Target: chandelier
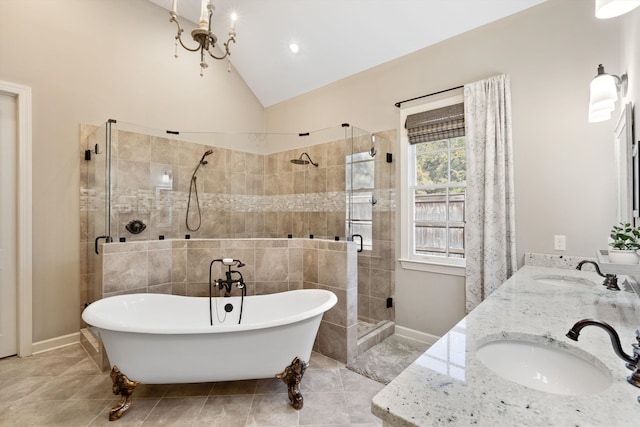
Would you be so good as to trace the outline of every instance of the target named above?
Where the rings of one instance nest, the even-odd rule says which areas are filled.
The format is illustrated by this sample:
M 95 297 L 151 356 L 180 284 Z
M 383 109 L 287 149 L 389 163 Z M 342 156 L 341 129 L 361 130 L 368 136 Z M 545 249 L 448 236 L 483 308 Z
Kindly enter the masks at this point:
M 177 0 L 172 0 L 172 8 L 170 12 L 171 17 L 170 22 L 175 22 L 178 28 L 175 38 L 175 50 L 174 57 L 178 59 L 178 41 L 184 49 L 193 52 L 200 51 L 201 62 L 200 63 L 200 76 L 203 76 L 204 69 L 208 67 L 206 60 L 205 52 L 214 59 L 219 60 L 228 59 L 228 67 L 227 71 L 231 72 L 230 53 L 229 46 L 230 42 L 235 43 L 235 23 L 236 15 L 232 13 L 232 23 L 228 33 L 229 39 L 223 44 L 225 53 L 221 56 L 216 56 L 213 52 L 218 40 L 216 35 L 212 33 L 211 29 L 212 17 L 215 8 L 210 0 L 201 0 L 201 12 L 199 26 L 191 31 L 191 36 L 198 46 L 191 48 L 185 45 L 181 37 L 183 30 L 177 19 Z

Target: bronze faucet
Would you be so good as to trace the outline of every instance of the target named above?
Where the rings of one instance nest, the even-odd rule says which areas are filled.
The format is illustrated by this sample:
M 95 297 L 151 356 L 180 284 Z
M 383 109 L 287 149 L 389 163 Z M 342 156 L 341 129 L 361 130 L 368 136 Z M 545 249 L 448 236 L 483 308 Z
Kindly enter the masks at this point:
M 640 388 L 640 330 L 636 330 L 636 337 L 637 343 L 632 344 L 633 350 L 633 356 L 627 355 L 622 349 L 619 337 L 615 329 L 605 322 L 593 319 L 584 319 L 575 323 L 565 336 L 577 342 L 581 330 L 587 326 L 596 326 L 604 330 L 609 334 L 615 353 L 622 359 L 627 362 L 625 366 L 634 372 L 626 379 L 630 384 Z M 640 403 L 640 396 L 637 401 Z
M 229 258 L 222 258 L 220 259 L 215 259 L 211 261 L 209 271 L 209 299 L 210 325 L 213 326 L 213 321 L 212 286 L 216 287 L 220 290 L 225 289 L 224 297 L 231 297 L 232 286 L 234 285 L 241 290 L 240 310 L 238 324 L 240 324 L 242 319 L 244 299 L 246 295 L 246 285 L 244 281 L 242 273 L 236 270 L 231 270 L 234 265 L 237 269 L 246 265 L 240 260 Z M 223 266 L 227 267 L 227 271 L 225 273 L 226 279 L 220 279 L 212 280 L 212 270 L 213 266 L 216 262 L 220 262 Z M 231 312 L 234 308 L 233 304 L 227 303 L 224 308 L 226 313 Z M 239 277 L 234 280 L 232 276 L 235 274 Z M 224 322 L 224 319 L 219 321 Z M 217 304 L 216 306 L 216 313 L 217 311 Z
M 215 262 L 219 262 L 228 268 L 225 273 L 226 279 L 218 279 L 214 280 L 214 283 L 219 290 L 225 289 L 224 297 L 231 297 L 232 285 L 236 285 L 239 289 L 243 289 L 243 295 L 246 293 L 245 284 L 242 273 L 236 270 L 232 270 L 232 266 L 241 267 L 245 266 L 244 262 L 234 259 L 228 258 L 226 259 L 214 259 L 210 265 L 210 276 L 211 274 L 211 268 Z M 238 277 L 235 281 L 232 277 L 235 273 Z
M 617 276 L 614 274 L 605 274 L 607 275 L 602 274 L 597 263 L 593 261 L 589 260 L 584 260 L 580 262 L 576 268 L 578 270 L 582 270 L 582 266 L 585 264 L 592 264 L 595 268 L 597 274 L 605 278 L 603 284 L 607 289 L 612 290 L 621 290 L 618 286 L 617 280 Z

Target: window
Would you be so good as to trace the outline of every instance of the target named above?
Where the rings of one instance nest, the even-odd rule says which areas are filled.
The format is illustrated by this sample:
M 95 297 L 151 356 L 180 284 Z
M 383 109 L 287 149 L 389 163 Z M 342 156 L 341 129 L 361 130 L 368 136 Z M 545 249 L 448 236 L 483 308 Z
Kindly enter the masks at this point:
M 464 258 L 464 210 L 466 172 L 465 141 L 463 136 L 415 144 L 411 146 L 411 157 L 413 161 L 413 171 L 410 191 L 413 197 L 412 209 L 413 231 L 413 251 L 415 255 L 422 255 L 455 258 Z
M 432 271 L 445 272 L 427 266 L 464 267 L 464 250 L 466 175 L 466 143 L 464 133 L 464 109 L 461 92 L 422 105 L 404 109 L 401 114 L 403 128 L 401 140 L 401 154 L 404 158 L 400 169 L 405 181 L 401 189 L 402 267 Z M 460 269 L 454 268 L 450 274 L 463 274 Z

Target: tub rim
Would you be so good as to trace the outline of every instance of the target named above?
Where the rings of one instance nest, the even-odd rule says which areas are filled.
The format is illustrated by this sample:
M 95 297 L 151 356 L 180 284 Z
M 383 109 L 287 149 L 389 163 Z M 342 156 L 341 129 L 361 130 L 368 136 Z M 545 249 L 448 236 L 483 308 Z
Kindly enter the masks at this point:
M 337 296 L 331 291 L 323 289 L 297 289 L 278 293 L 258 295 L 252 295 L 244 298 L 256 298 L 267 299 L 276 297 L 280 294 L 305 293 L 313 293 L 326 296 L 325 300 L 308 310 L 285 317 L 259 323 L 211 325 L 207 324 L 195 326 L 186 325 L 168 328 L 162 328 L 125 324 L 117 318 L 103 316 L 101 310 L 105 304 L 117 304 L 121 300 L 128 301 L 135 300 L 139 301 L 143 298 L 152 299 L 174 299 L 179 298 L 208 300 L 208 297 L 200 297 L 165 294 L 141 293 L 126 294 L 107 297 L 96 301 L 85 308 L 82 314 L 82 318 L 86 323 L 99 329 L 128 333 L 168 335 L 227 333 L 264 329 L 287 325 L 306 320 L 322 314 L 332 308 L 337 302 Z M 229 301 L 239 301 L 241 297 L 229 297 Z

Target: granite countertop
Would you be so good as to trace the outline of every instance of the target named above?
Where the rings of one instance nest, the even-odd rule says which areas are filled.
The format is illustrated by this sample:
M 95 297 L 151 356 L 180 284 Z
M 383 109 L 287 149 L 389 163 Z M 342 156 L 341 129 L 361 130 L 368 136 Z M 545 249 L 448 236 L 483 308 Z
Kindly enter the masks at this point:
M 640 297 L 619 277 L 621 291 L 611 291 L 602 286 L 603 279 L 593 272 L 544 267 L 524 266 L 372 399 L 372 413 L 384 421 L 384 426 L 497 425 L 540 426 L 640 426 L 640 389 L 627 383 L 626 378 L 632 372 L 625 368 L 625 362 L 615 354 L 608 334 L 602 329 L 591 326 L 582 329 L 578 343 L 564 336 L 577 320 L 592 318 L 607 322 L 619 333 L 624 353 L 631 355 L 636 329 L 640 329 Z M 475 356 L 477 348 L 486 342 L 502 338 L 530 338 L 579 353 L 588 358 L 595 358 L 611 372 L 614 383 L 604 391 L 587 395 L 560 395 L 535 390 L 504 379 L 485 367 Z M 541 276 L 583 278 L 583 283 L 566 285 L 546 284 L 534 279 Z

